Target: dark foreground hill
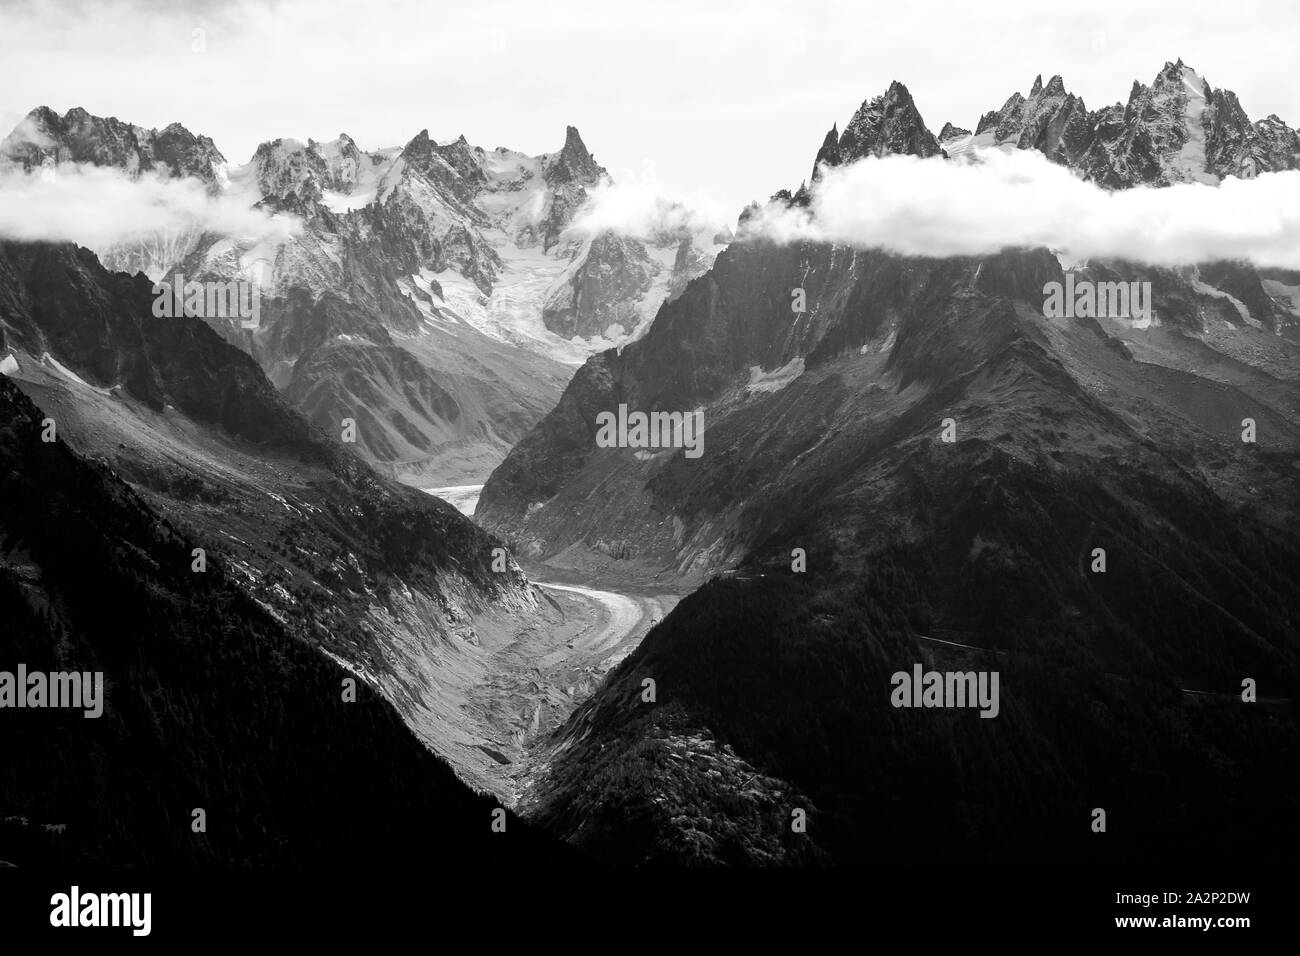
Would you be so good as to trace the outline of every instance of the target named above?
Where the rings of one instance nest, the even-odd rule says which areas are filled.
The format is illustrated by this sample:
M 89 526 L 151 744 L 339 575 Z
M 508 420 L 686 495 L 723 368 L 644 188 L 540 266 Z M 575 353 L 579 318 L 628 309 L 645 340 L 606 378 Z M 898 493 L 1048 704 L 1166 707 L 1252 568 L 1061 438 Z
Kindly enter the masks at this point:
M 41 442 L 43 414 L 9 382 L 0 378 L 0 494 L 4 502 L 0 604 L 5 609 L 0 652 L 3 669 L 103 671 L 107 690 L 103 716 L 87 720 L 80 711 L 41 709 L 3 710 L 4 760 L 0 764 L 0 857 L 21 866 L 56 862 L 346 865 L 419 861 L 433 869 L 490 863 L 556 863 L 573 857 L 513 816 L 504 835 L 490 830 L 495 802 L 473 794 L 408 731 L 393 708 L 360 680 L 355 702 L 343 701 L 344 670 L 298 639 L 235 587 L 217 566 L 193 573 L 190 541 L 101 466 L 82 460 L 64 444 Z M 191 832 L 193 809 L 206 811 L 206 833 Z
M 148 280 L 106 272 L 90 254 L 71 246 L 0 245 L 0 503 L 0 672 L 103 671 L 106 697 L 103 716 L 87 720 L 80 710 L 0 709 L 0 858 L 21 866 L 51 862 L 261 864 L 419 862 L 431 866 L 570 861 L 570 852 L 511 816 L 505 835 L 491 830 L 494 801 L 478 796 L 410 730 L 389 700 L 402 659 L 366 618 L 370 613 L 400 634 L 417 619 L 422 630 L 408 653 L 450 654 L 474 609 L 528 601 L 527 586 L 519 572 L 490 574 L 492 540 L 443 502 L 377 476 L 345 447 L 329 441 L 279 396 L 253 361 L 198 320 L 153 318 Z M 191 831 L 194 809 L 206 812 L 206 833 Z M 355 701 L 344 701 L 344 679 L 355 680 Z M 206 567 L 196 572 L 194 549 L 203 549 Z

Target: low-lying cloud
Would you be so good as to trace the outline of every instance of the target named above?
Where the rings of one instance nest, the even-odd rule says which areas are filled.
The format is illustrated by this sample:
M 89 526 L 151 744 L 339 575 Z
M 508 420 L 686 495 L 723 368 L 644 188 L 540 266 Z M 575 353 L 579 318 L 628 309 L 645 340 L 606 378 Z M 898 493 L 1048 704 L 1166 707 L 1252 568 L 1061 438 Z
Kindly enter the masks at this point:
M 1247 260 L 1261 267 L 1300 268 L 1300 171 L 1261 174 L 1253 180 L 1229 178 L 1217 186 L 1190 184 L 1107 192 L 1031 150 L 983 149 L 957 160 L 903 156 L 871 157 L 845 167 L 825 169 L 806 208 L 769 204 L 746 222 L 740 234 L 779 242 L 816 241 L 882 249 L 899 254 L 942 257 L 992 254 L 1009 247 L 1047 247 L 1070 261 L 1116 257 L 1165 267 L 1224 259 Z M 211 194 L 200 181 L 147 174 L 135 178 L 113 167 L 63 165 L 25 172 L 15 166 L 0 170 L 0 238 L 30 241 L 71 241 L 100 252 L 164 235 L 214 233 L 247 244 L 282 242 L 301 231 L 299 219 L 256 209 L 239 193 Z M 686 232 L 712 236 L 728 218 L 707 202 L 684 203 L 668 200 L 653 178 L 629 177 L 620 184 L 597 187 L 570 228 L 570 234 L 590 236 L 605 230 L 645 238 Z
M 100 253 L 123 245 L 147 241 L 161 235 L 192 235 L 207 231 L 245 243 L 278 242 L 295 235 L 301 228 L 300 220 L 250 207 L 246 197 L 209 193 L 203 183 L 191 178 L 169 178 L 151 173 L 135 177 L 113 167 L 68 164 L 25 171 L 15 166 L 0 170 L 0 238 L 25 241 L 74 242 Z
M 825 169 L 807 209 L 770 204 L 746 223 L 741 235 L 761 235 L 776 242 L 826 241 L 905 254 L 940 257 L 991 254 L 1010 247 L 1046 247 L 1068 259 L 1121 258 L 1165 267 L 1224 259 L 1246 260 L 1262 267 L 1300 268 L 1300 171 L 1261 174 L 1254 180 L 1228 178 L 1217 186 L 1190 184 L 1109 192 L 1083 180 L 1035 151 L 993 149 L 980 150 L 969 160 L 921 159 L 910 156 L 871 157 L 846 167 Z
M 689 234 L 711 237 L 724 227 L 729 218 L 714 203 L 696 198 L 683 202 L 669 198 L 652 172 L 639 173 L 621 171 L 616 182 L 599 185 L 588 190 L 588 199 L 566 231 L 569 236 L 590 237 L 606 231 L 642 239 Z
M 994 254 L 1006 248 L 1047 247 L 1071 262 L 1100 258 L 1119 258 L 1160 266 L 1178 266 L 1224 259 L 1249 261 L 1260 267 L 1300 268 L 1300 171 L 1262 174 L 1253 180 L 1227 178 L 1219 185 L 1181 184 L 1163 188 L 1141 187 L 1111 192 L 1089 183 L 1036 151 L 989 148 L 951 160 L 897 155 L 868 158 L 845 167 L 824 168 L 807 208 L 769 204 L 747 221 L 739 234 L 778 242 L 817 241 L 880 249 L 900 254 L 938 257 Z M 671 202 L 653 180 L 635 177 L 596 188 L 569 230 L 580 236 L 607 230 L 642 237 L 681 230 L 712 235 L 727 220 L 714 205 Z

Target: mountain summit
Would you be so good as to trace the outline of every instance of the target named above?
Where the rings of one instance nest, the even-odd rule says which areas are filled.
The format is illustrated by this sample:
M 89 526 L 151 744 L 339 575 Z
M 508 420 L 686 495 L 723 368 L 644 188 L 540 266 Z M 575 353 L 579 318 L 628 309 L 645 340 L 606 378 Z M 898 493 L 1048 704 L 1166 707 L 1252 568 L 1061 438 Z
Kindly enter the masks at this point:
M 925 124 L 907 87 L 895 80 L 883 95 L 863 103 L 836 141 L 833 126 L 818 154 L 817 163 L 832 166 L 844 165 L 865 157 L 892 154 L 901 154 L 925 157 L 937 155 L 940 151 L 938 142 Z
M 191 176 L 216 189 L 218 176 L 226 161 L 210 138 L 195 135 L 177 122 L 161 130 L 149 129 L 125 123 L 113 117 L 99 118 L 79 107 L 68 110 L 62 117 L 46 106 L 33 109 L 0 144 L 0 161 L 9 160 L 27 170 L 47 164 L 82 163 L 120 168 L 131 174 L 158 171 L 175 176 Z
M 1089 112 L 1081 98 L 1067 92 L 1062 78 L 1054 75 L 1045 87 L 1038 76 L 1028 97 L 1013 92 L 1001 109 L 984 113 L 971 136 L 942 135 L 947 154 L 955 156 L 975 146 L 1002 146 L 1039 150 L 1051 160 L 1075 169 L 1088 179 L 1110 189 L 1192 182 L 1215 184 L 1229 176 L 1252 177 L 1262 172 L 1300 168 L 1300 137 L 1276 116 L 1252 124 L 1232 91 L 1215 89 L 1182 59 L 1166 63 L 1149 86 L 1135 81 L 1127 101 Z

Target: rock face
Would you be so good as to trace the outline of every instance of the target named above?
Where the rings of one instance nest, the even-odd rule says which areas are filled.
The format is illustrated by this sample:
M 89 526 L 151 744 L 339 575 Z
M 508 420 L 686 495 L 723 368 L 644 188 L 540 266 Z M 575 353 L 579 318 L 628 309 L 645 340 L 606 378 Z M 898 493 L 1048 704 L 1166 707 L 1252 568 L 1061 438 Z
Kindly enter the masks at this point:
M 1278 170 L 1300 168 L 1300 136 L 1275 114 L 1254 123 L 1258 138 L 1256 144 L 1263 158 L 1263 169 Z M 1256 174 L 1261 170 L 1257 169 L 1250 170 L 1243 169 L 1242 176 Z
M 638 241 L 606 230 L 590 241 L 575 256 L 568 271 L 549 296 L 543 308 L 543 320 L 548 329 L 564 337 L 620 342 L 647 327 L 661 304 L 678 296 L 690 280 L 706 272 L 718 251 L 731 240 L 727 236 L 707 238 L 679 228 Z
M 253 178 L 263 201 L 275 205 L 285 204 L 293 210 L 311 209 L 311 204 L 321 202 L 329 192 L 346 195 L 373 185 L 380 157 L 363 153 L 347 134 L 343 133 L 334 141 L 321 143 L 310 139 L 306 145 L 296 141 L 280 139 L 260 144 L 256 151 L 247 174 Z
M 812 199 L 808 184 L 816 184 L 822 178 L 823 168 L 845 165 L 870 156 L 901 154 L 929 157 L 942 153 L 938 141 L 925 125 L 906 87 L 895 80 L 884 95 L 863 102 L 841 135 L 836 124 L 828 131 L 816 156 L 810 179 L 791 195 L 788 190 L 779 190 L 772 198 L 804 206 Z M 739 216 L 739 224 L 743 226 L 751 210 L 747 209 Z
M 999 111 L 985 114 L 976 128 L 976 136 L 990 134 L 994 143 L 1008 143 L 1023 149 L 1037 149 L 1054 161 L 1068 165 L 1074 164 L 1086 148 L 1091 138 L 1090 117 L 1082 100 L 1066 92 L 1061 76 L 1053 76 L 1045 88 L 1040 77 L 1036 78 L 1028 98 L 1014 93 Z
M 252 354 L 275 384 L 324 430 L 337 433 L 346 418 L 358 423 L 357 444 L 371 461 L 413 484 L 437 485 L 480 480 L 555 401 L 572 368 L 591 352 L 590 339 L 603 346 L 641 334 L 658 304 L 706 267 L 721 244 L 701 240 L 676 264 L 679 237 L 575 236 L 568 231 L 595 187 L 609 180 L 572 126 L 559 152 L 533 157 L 501 148 L 488 152 L 463 139 L 440 145 L 423 129 L 401 148 L 364 152 L 346 133 L 329 142 L 282 139 L 262 143 L 247 165 L 230 170 L 210 141 L 174 125 L 159 133 L 73 110 L 62 118 L 43 108 L 32 113 L 0 146 L 0 155 L 26 169 L 57 163 L 85 163 L 199 178 L 213 191 L 302 225 L 285 242 L 257 244 L 213 234 L 198 225 L 131 246 L 98 251 L 109 268 L 144 273 L 156 281 L 255 282 L 261 294 L 259 325 L 250 331 L 239 320 L 214 316 L 205 319 L 229 341 Z
M 1166 64 L 1150 85 L 1134 82 L 1127 101 L 1090 112 L 1080 98 L 1066 92 L 1062 78 L 1054 75 L 1045 87 L 1037 77 L 1027 98 L 1015 92 L 1000 109 L 983 115 L 973 137 L 978 145 L 1004 145 L 1039 150 L 1051 160 L 1078 170 L 1086 178 L 1112 190 L 1140 185 L 1161 186 L 1184 182 L 1216 183 L 1228 176 L 1252 177 L 1261 172 L 1300 168 L 1296 132 L 1275 116 L 1252 123 L 1232 91 L 1216 89 L 1180 60 Z M 947 144 L 958 138 L 953 134 L 939 137 Z
M 592 240 L 586 252 L 573 269 L 570 281 L 563 283 L 544 307 L 543 318 L 548 328 L 567 338 L 603 335 L 616 324 L 623 332 L 636 326 L 641 320 L 636 308 L 637 301 L 648 291 L 660 267 L 650 259 L 643 244 L 606 232 Z
M 883 96 L 864 103 L 845 128 L 834 151 L 835 164 L 847 163 L 869 155 L 896 154 L 908 154 L 923 157 L 938 155 L 939 148 L 934 136 L 925 125 L 906 87 L 895 80 Z
M 176 122 L 159 131 L 131 125 L 114 118 L 94 117 L 82 108 L 71 109 L 61 117 L 48 107 L 40 107 L 31 111 L 15 130 L 0 143 L 0 159 L 19 164 L 25 169 L 60 163 L 82 163 L 120 168 L 135 175 L 147 172 L 161 172 L 175 176 L 188 176 L 198 179 L 214 189 L 217 185 L 218 172 L 225 164 L 225 160 L 210 138 L 193 134 Z
M 837 128 L 833 126 L 818 153 L 813 174 L 814 181 L 819 177 L 821 165 L 834 166 L 846 164 L 868 156 L 879 156 L 889 154 L 906 154 L 927 157 L 939 154 L 940 150 L 937 140 L 925 125 L 907 88 L 896 80 L 883 95 L 864 102 L 841 134 L 837 135 Z
M 319 449 L 311 443 L 308 426 L 273 389 L 251 358 L 224 342 L 201 322 L 153 318 L 151 285 L 144 277 L 106 272 L 91 251 L 70 246 L 0 242 L 0 285 L 5 303 L 1 317 L 7 343 L 34 356 L 55 355 L 93 385 L 106 389 L 119 388 L 159 413 L 169 405 L 252 443 L 268 444 L 319 459 Z
M 565 144 L 559 153 L 543 161 L 543 177 L 551 193 L 549 207 L 541 225 L 541 239 L 544 250 L 549 250 L 558 243 L 563 232 L 587 198 L 586 190 L 608 179 L 608 173 L 594 161 L 575 127 L 569 126 L 566 130 Z

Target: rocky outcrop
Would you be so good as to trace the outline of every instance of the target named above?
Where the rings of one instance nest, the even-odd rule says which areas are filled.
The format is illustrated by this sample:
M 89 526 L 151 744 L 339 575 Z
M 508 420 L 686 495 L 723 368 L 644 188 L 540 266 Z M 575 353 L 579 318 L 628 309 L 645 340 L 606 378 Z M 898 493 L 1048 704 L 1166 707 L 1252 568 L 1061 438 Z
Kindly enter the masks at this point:
M 983 114 L 976 128 L 976 136 L 987 135 L 990 143 L 1040 150 L 1051 160 L 1076 169 L 1086 178 L 1111 189 L 1190 182 L 1216 183 L 1226 176 L 1251 177 L 1261 172 L 1297 168 L 1300 152 L 1295 132 L 1275 116 L 1252 124 L 1233 92 L 1215 89 L 1181 60 L 1166 63 L 1150 85 L 1134 82 L 1127 101 L 1089 112 L 1081 99 L 1066 91 L 1061 77 L 1055 76 L 1045 85 L 1036 77 L 1028 97 L 1014 92 L 1001 109 Z
M 586 253 L 572 269 L 566 281 L 557 288 L 544 306 L 543 319 L 548 329 L 567 338 L 605 336 L 612 326 L 620 326 L 614 337 L 632 330 L 640 323 L 639 301 L 649 290 L 661 267 L 648 256 L 643 243 L 605 232 L 592 239 Z
M 907 88 L 895 80 L 883 95 L 863 103 L 845 128 L 833 150 L 829 149 L 829 135 L 818 155 L 828 165 L 840 165 L 869 156 L 903 154 L 924 157 L 938 155 L 940 151 L 937 140 L 926 126 Z
M 133 175 L 149 172 L 195 177 L 214 189 L 217 185 L 217 171 L 226 161 L 210 138 L 195 135 L 177 122 L 161 130 L 144 128 L 123 122 L 113 117 L 96 117 L 79 107 L 68 110 L 62 117 L 46 106 L 31 111 L 0 144 L 0 159 L 15 163 L 28 170 L 48 164 L 81 163 L 119 168 Z
M 1038 150 L 1055 162 L 1070 165 L 1076 162 L 1091 140 L 1091 128 L 1089 114 L 1082 100 L 1066 91 L 1061 76 L 1053 76 L 1045 87 L 1040 76 L 1034 80 L 1028 99 L 1015 92 L 1000 110 L 984 114 L 976 130 L 976 135 L 989 134 L 993 143 L 1013 145 L 1017 148 Z

